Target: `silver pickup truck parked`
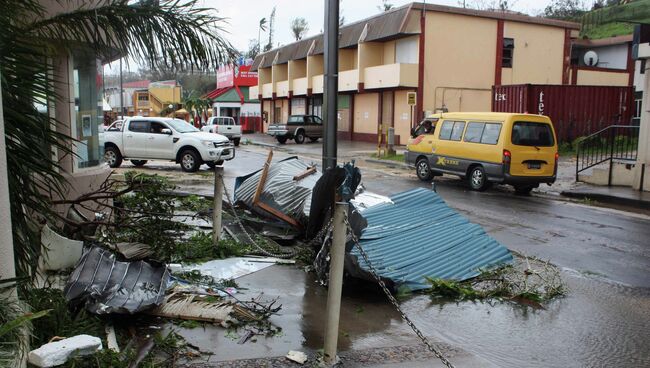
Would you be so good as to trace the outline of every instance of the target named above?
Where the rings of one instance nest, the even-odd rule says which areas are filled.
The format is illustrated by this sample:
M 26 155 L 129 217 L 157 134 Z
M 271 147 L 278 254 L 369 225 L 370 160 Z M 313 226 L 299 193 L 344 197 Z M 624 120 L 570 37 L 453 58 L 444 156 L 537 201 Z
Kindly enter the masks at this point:
M 291 115 L 288 119 L 287 123 L 283 124 L 278 123 L 269 125 L 267 134 L 273 136 L 281 144 L 285 144 L 288 139 L 293 139 L 298 144 L 304 143 L 305 138 L 309 138 L 311 142 L 316 142 L 323 134 L 323 122 L 320 117 L 313 115 Z
M 241 126 L 237 124 L 233 117 L 210 117 L 206 125 L 201 128 L 202 131 L 212 133 L 216 133 L 225 136 L 234 143 L 235 146 L 239 146 L 242 134 Z

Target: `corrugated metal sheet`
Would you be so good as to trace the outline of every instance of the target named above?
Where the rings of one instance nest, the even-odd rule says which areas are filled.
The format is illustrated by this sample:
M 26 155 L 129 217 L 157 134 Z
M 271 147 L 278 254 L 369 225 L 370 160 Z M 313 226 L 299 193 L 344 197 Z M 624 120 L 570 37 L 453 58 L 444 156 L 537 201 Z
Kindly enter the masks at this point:
M 311 166 L 301 161 L 296 157 L 292 157 L 285 160 L 272 163 L 269 168 L 266 182 L 259 200 L 301 222 L 308 218 L 311 204 L 312 191 L 321 174 L 319 171 L 300 180 L 294 182 L 293 177 L 305 172 Z M 252 201 L 261 176 L 262 169 L 252 174 L 236 178 L 235 201 L 244 203 L 249 208 L 254 208 Z
M 393 280 L 398 286 L 403 285 L 413 290 L 425 289 L 429 286 L 425 282 L 425 276 L 453 280 L 465 280 L 479 275 L 479 269 L 511 262 L 512 256 L 508 249 L 492 238 L 479 225 L 474 224 L 451 208 L 434 192 L 420 188 L 394 195 L 390 198 L 394 204 L 381 204 L 367 209 L 362 214 L 369 224 L 362 232 L 360 243 L 368 254 L 372 265 L 377 269 L 381 277 Z M 356 247 L 351 250 L 350 255 L 356 256 L 360 267 L 366 271 L 370 270 Z
M 114 254 L 98 246 L 93 246 L 84 250 L 83 254 L 64 289 L 64 294 L 68 302 L 85 304 L 86 309 L 97 314 L 124 313 L 132 314 L 152 308 L 159 305 L 163 302 L 170 275 L 166 266 L 143 261 L 127 262 L 118 261 Z
M 559 141 L 571 141 L 578 137 L 588 135 L 613 124 L 630 124 L 633 111 L 633 99 L 634 93 L 632 87 L 594 86 L 560 85 L 508 85 L 494 86 L 492 96 L 492 112 L 507 112 L 540 114 L 549 116 L 553 122 Z

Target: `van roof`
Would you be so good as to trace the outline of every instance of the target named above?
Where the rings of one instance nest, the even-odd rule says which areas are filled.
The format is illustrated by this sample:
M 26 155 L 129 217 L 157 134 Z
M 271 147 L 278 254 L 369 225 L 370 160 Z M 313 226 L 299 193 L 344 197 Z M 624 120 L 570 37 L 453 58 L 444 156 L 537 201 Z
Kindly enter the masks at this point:
M 510 117 L 517 116 L 528 116 L 541 117 L 541 115 L 518 113 L 491 112 L 448 112 L 446 113 L 439 113 L 428 115 L 427 118 L 458 119 L 481 119 L 500 120 L 504 120 Z

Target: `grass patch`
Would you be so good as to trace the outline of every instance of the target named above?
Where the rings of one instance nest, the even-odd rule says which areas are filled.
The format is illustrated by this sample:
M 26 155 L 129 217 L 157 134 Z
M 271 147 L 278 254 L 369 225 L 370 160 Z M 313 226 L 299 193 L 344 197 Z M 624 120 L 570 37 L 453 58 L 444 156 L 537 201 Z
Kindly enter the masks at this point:
M 199 263 L 211 260 L 243 256 L 250 253 L 252 251 L 251 247 L 245 244 L 236 242 L 229 239 L 221 239 L 216 247 L 213 244 L 212 233 L 196 232 L 187 240 L 177 243 L 171 258 L 172 262 L 195 263 Z
M 582 36 L 587 38 L 594 39 L 599 39 L 617 36 L 622 35 L 633 34 L 634 25 L 630 23 L 626 23 L 612 22 L 588 28 L 584 32 L 583 30 Z
M 376 153 L 372 153 L 374 154 L 371 154 L 371 157 L 376 159 L 392 161 L 405 163 L 404 154 L 394 154 L 378 156 Z

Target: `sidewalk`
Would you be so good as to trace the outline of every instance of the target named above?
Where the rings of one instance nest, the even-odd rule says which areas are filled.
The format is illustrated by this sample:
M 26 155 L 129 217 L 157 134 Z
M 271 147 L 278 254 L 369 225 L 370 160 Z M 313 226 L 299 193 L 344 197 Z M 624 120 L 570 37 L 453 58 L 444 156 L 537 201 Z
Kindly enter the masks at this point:
M 650 210 L 650 192 L 644 192 L 636 190 L 630 187 L 615 187 L 599 186 L 587 184 L 583 184 L 573 189 L 562 191 L 561 194 L 567 197 L 592 200 L 615 205 L 626 206 L 646 210 Z

